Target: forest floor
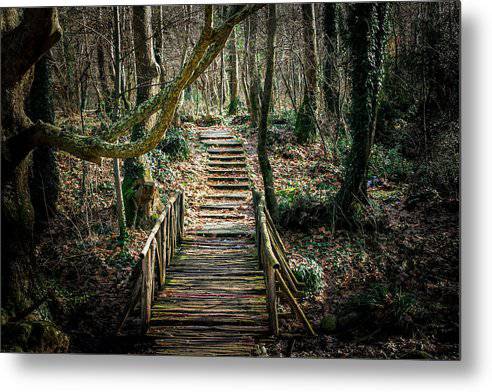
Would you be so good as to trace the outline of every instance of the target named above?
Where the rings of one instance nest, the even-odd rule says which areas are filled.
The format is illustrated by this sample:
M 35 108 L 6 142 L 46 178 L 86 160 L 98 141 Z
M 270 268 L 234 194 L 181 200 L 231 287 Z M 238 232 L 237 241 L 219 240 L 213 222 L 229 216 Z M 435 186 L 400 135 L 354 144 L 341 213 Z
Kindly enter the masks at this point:
M 324 315 L 336 315 L 339 326 L 333 334 L 321 334 L 316 338 L 291 337 L 278 340 L 276 345 L 270 347 L 270 354 L 294 357 L 375 358 L 459 359 L 459 222 L 458 201 L 415 197 L 409 193 L 407 184 L 395 183 L 382 179 L 379 184 L 369 189 L 369 197 L 380 206 L 386 219 L 377 229 L 364 232 L 332 231 L 330 222 L 310 220 L 294 229 L 280 228 L 288 249 L 293 267 L 305 263 L 307 258 L 315 261 L 323 267 L 325 285 L 320 294 L 306 298 L 303 304 L 310 319 L 318 327 Z M 311 195 L 311 199 L 323 199 L 324 192 L 339 189 L 342 174 L 338 166 L 325 153 L 320 141 L 304 147 L 295 143 L 293 133 L 287 129 L 280 129 L 274 136 L 270 157 L 276 189 L 279 199 L 302 193 Z M 244 126 L 235 126 L 249 144 L 249 155 L 256 157 L 256 134 Z M 261 177 L 256 177 L 256 186 L 262 188 Z M 260 172 L 256 161 L 255 173 Z M 296 216 L 299 221 L 303 220 L 303 216 Z
M 331 232 L 329 222 L 316 222 L 297 229 L 280 229 L 295 267 L 309 259 L 316 260 L 323 268 L 325 286 L 320 294 L 306 298 L 303 303 L 309 317 L 317 327 L 325 314 L 335 314 L 344 330 L 329 334 L 320 334 L 317 338 L 291 337 L 279 340 L 267 350 L 270 356 L 312 357 L 459 359 L 459 214 L 445 201 L 421 201 L 410 206 L 405 184 L 395 184 L 386 181 L 370 190 L 370 197 L 380 204 L 388 218 L 384 227 L 377 231 L 362 233 L 343 231 Z M 85 196 L 81 196 L 83 163 L 63 153 L 58 153 L 62 183 L 58 215 L 52 219 L 38 240 L 37 255 L 47 281 L 56 293 L 59 302 L 45 309 L 71 338 L 70 352 L 132 352 L 133 342 L 114 337 L 129 294 L 128 279 L 147 234 L 145 230 L 130 229 L 128 245 L 123 249 L 117 240 L 117 225 L 114 204 L 112 160 L 103 160 L 102 166 L 87 165 L 87 190 Z M 322 146 L 318 143 L 305 147 L 294 144 L 291 131 L 285 131 L 275 144 L 271 156 L 276 188 L 281 197 L 304 190 L 316 195 L 339 186 L 341 173 L 337 165 L 324 157 Z M 163 194 L 168 195 L 178 187 L 185 188 L 189 200 L 199 201 L 205 190 L 198 185 L 204 167 L 203 154 L 195 154 L 199 127 L 186 125 L 185 130 L 191 149 L 188 160 L 167 163 L 161 184 Z M 262 188 L 256 156 L 256 136 L 245 126 L 235 125 L 234 129 L 244 138 L 253 179 L 257 187 Z M 200 220 L 192 204 L 186 219 Z

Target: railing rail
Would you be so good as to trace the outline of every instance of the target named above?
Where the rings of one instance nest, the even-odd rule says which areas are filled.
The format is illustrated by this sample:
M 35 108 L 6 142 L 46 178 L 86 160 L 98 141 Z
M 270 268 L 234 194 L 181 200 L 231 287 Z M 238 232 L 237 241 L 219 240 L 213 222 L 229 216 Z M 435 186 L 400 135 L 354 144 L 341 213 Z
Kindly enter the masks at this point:
M 169 200 L 166 206 L 153 227 L 139 256 L 138 261 L 133 270 L 131 279 L 134 283 L 130 300 L 125 309 L 123 319 L 120 325 L 119 330 L 121 331 L 125 324 L 131 312 L 140 304 L 140 332 L 143 334 L 147 331 L 150 323 L 152 303 L 154 299 L 156 288 L 160 290 L 164 286 L 166 273 L 166 269 L 169 265 L 174 254 L 177 246 L 183 235 L 184 223 L 184 200 L 185 196 L 183 191 L 177 191 Z
M 284 298 L 310 334 L 314 336 L 317 335 L 296 298 L 302 291 L 303 283 L 298 281 L 290 267 L 287 258 L 285 247 L 270 215 L 266 206 L 264 195 L 253 189 L 253 201 L 255 209 L 256 235 L 256 242 L 260 264 L 264 271 L 267 294 L 267 299 L 271 330 L 274 335 L 279 335 L 279 319 L 278 308 L 280 297 Z

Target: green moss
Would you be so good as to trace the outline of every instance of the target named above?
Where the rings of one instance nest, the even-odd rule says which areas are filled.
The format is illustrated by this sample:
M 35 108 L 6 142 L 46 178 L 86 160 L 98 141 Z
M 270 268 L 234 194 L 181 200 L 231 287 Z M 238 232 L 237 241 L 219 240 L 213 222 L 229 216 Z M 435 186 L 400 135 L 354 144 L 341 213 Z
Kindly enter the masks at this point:
M 67 352 L 69 345 L 69 338 L 52 323 L 44 320 L 36 320 L 36 321 L 9 323 L 2 326 L 2 350 L 10 352 L 37 352 L 42 353 Z
M 16 346 L 26 347 L 28 343 L 32 330 L 32 325 L 28 323 L 21 322 L 17 323 L 8 323 L 2 327 L 2 341 L 8 344 L 12 344 Z
M 305 94 L 302 104 L 298 111 L 295 126 L 294 132 L 299 143 L 308 143 L 314 141 L 316 134 L 316 126 L 315 109 L 314 111 L 315 104 L 314 97 L 310 94 Z
M 36 321 L 32 323 L 32 329 L 28 344 L 28 349 L 37 352 L 64 352 L 68 351 L 69 341 L 68 337 L 50 322 L 46 321 Z
M 165 155 L 166 159 L 173 161 L 178 161 L 187 159 L 190 155 L 190 147 L 187 139 L 183 129 L 179 127 L 175 127 L 168 130 L 164 139 L 159 144 L 156 149 L 161 155 Z
M 332 333 L 336 330 L 337 322 L 336 316 L 335 316 L 331 314 L 326 314 L 322 319 L 320 325 L 321 330 L 326 334 Z
M 228 108 L 228 114 L 230 115 L 234 115 L 237 113 L 240 103 L 238 96 L 236 99 L 230 101 Z
M 139 158 L 126 159 L 124 163 L 124 178 L 122 184 L 122 191 L 124 200 L 126 219 L 128 226 L 134 221 L 135 209 L 134 197 L 137 189 L 137 182 L 143 180 L 151 180 L 151 175 L 149 165 L 147 164 L 146 155 Z

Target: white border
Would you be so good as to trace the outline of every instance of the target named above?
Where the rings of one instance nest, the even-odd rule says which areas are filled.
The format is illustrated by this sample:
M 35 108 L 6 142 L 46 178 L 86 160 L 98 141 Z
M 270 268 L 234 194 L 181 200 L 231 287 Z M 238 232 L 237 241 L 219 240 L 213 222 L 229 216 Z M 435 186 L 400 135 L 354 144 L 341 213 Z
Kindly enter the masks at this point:
M 492 261 L 490 247 L 492 240 L 492 62 L 491 49 L 492 25 L 491 2 L 486 0 L 463 0 L 462 5 L 462 281 L 462 362 L 325 360 L 158 358 L 145 357 L 69 355 L 22 355 L 0 354 L 0 389 L 7 391 L 85 391 L 174 391 L 220 392 L 277 390 L 303 392 L 333 391 L 337 392 L 352 391 L 404 391 L 488 392 L 492 387 L 491 345 L 492 275 Z M 21 1 L 2 0 L 1 6 L 81 5 L 154 4 L 173 2 L 147 1 Z

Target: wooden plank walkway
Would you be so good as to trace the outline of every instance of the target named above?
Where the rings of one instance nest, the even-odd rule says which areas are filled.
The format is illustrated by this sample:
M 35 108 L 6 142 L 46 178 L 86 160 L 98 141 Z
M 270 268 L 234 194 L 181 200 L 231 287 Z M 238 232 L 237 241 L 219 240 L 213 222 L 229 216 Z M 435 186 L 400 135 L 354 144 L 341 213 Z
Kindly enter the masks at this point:
M 205 202 L 200 207 L 201 225 L 187 227 L 180 249 L 167 271 L 165 285 L 153 303 L 150 327 L 147 335 L 153 338 L 153 353 L 165 355 L 223 356 L 249 356 L 254 354 L 257 343 L 268 339 L 269 327 L 264 275 L 259 263 L 253 236 L 254 225 L 245 220 L 246 214 L 252 214 L 252 207 L 249 196 L 249 180 L 242 144 L 227 130 L 212 128 L 202 132 L 200 136 L 201 143 L 208 147 L 207 156 L 209 177 L 202 180 L 208 191 Z

